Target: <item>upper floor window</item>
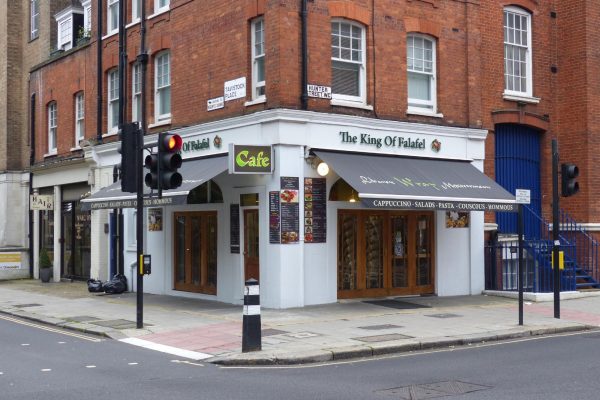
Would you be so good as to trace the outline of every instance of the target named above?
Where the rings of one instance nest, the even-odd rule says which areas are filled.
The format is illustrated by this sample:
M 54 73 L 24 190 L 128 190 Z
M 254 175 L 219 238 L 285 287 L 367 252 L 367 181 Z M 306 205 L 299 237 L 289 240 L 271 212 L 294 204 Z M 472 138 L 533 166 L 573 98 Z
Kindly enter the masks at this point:
M 141 16 L 141 0 L 132 0 L 131 4 L 132 22 L 134 22 L 140 20 Z
M 58 38 L 58 48 L 62 48 L 62 49 L 66 50 L 72 47 L 72 19 L 67 19 L 59 23 Z
M 506 7 L 504 10 L 504 58 L 505 94 L 511 95 L 532 96 L 532 72 L 531 49 L 531 16 L 528 12 L 516 7 Z
M 114 133 L 118 130 L 119 116 L 119 74 L 117 69 L 114 69 L 108 72 L 108 111 L 107 115 L 108 127 L 108 133 Z
M 265 97 L 265 63 L 264 40 L 264 18 L 258 18 L 252 22 L 252 96 L 253 100 Z
M 84 10 L 84 25 L 83 23 L 84 31 L 85 36 L 89 36 L 91 32 L 92 20 L 92 11 L 91 0 L 84 0 L 81 2 Z
M 436 113 L 436 51 L 435 40 L 429 37 L 418 34 L 409 34 L 407 37 L 407 76 L 408 98 L 408 112 L 427 112 Z
M 154 12 L 155 14 L 166 10 L 168 9 L 170 4 L 170 0 L 155 0 Z
M 161 121 L 167 120 L 171 118 L 171 99 L 170 76 L 170 52 L 163 52 L 155 57 L 155 123 Z
M 84 125 L 85 108 L 84 105 L 84 96 L 83 92 L 78 92 L 75 97 L 75 145 L 79 147 L 79 142 L 84 139 L 85 134 Z
M 39 25 L 40 15 L 39 4 L 39 0 L 30 0 L 30 39 L 36 39 L 39 35 Z
M 57 103 L 54 101 L 49 103 L 47 108 L 48 114 L 48 154 L 56 154 L 57 150 Z
M 141 65 L 140 63 L 134 63 L 132 70 L 132 121 L 135 122 L 141 121 Z
M 117 32 L 119 28 L 119 0 L 108 0 L 107 7 L 107 35 Z
M 365 29 L 358 24 L 342 20 L 332 21 L 331 28 L 332 60 L 332 95 L 333 99 L 349 101 L 353 102 L 366 103 L 366 66 L 365 43 Z

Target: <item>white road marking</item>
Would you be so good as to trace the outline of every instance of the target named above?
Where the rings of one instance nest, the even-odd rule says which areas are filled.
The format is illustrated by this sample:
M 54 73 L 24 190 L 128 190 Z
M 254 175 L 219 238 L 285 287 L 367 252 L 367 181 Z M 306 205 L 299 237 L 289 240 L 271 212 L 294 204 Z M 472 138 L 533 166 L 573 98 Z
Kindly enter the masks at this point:
M 28 346 L 31 344 L 25 343 L 23 344 L 20 345 L 22 346 Z
M 145 348 L 178 356 L 194 360 L 199 360 L 206 359 L 212 357 L 212 355 L 204 353 L 187 350 L 165 345 L 155 343 L 141 339 L 137 338 L 126 338 L 119 340 L 122 342 Z
M 66 342 L 60 341 L 59 340 L 58 344 L 66 344 Z
M 96 366 L 94 365 L 88 365 L 84 368 L 92 369 L 90 368 L 96 368 Z
M 128 363 L 128 365 L 138 365 L 138 363 L 136 362 L 132 362 Z
M 41 369 L 41 372 L 49 372 L 52 370 L 50 369 Z
M 21 320 L 7 316 L 0 315 L 0 319 L 9 321 L 23 325 L 33 327 L 39 329 L 70 336 L 89 341 L 96 342 L 100 342 L 104 340 L 87 336 L 50 327 Z
M 190 365 L 199 366 L 204 367 L 204 364 L 196 363 L 185 360 L 171 360 L 172 363 L 178 363 Z

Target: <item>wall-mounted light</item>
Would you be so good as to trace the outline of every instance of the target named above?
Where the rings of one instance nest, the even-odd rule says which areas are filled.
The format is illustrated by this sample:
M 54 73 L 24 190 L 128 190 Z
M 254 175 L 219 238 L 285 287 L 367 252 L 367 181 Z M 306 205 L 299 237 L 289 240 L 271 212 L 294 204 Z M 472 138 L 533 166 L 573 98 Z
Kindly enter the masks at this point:
M 317 173 L 321 176 L 326 176 L 329 172 L 329 167 L 327 163 L 321 161 L 317 166 Z
M 355 197 L 355 193 L 354 190 L 352 190 L 350 199 L 348 199 L 350 200 L 348 201 L 353 203 L 357 201 Z

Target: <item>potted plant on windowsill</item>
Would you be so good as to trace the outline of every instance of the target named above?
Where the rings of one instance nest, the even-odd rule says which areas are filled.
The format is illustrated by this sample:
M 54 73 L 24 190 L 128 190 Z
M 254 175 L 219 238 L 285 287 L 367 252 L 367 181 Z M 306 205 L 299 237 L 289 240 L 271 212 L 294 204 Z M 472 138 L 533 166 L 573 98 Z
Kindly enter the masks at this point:
M 39 259 L 40 277 L 41 281 L 45 283 L 49 282 L 52 275 L 52 263 L 50 259 L 46 249 L 43 247 L 40 251 Z

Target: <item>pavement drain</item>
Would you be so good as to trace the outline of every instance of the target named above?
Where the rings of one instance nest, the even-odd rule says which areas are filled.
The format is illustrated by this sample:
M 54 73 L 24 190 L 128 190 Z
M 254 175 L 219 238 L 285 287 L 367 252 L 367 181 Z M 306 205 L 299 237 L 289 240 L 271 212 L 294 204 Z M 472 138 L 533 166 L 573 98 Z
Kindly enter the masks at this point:
M 382 330 L 389 329 L 402 328 L 402 326 L 395 325 L 391 324 L 384 324 L 382 325 L 375 325 L 358 327 L 359 329 L 370 330 Z
M 424 315 L 428 317 L 439 318 L 443 319 L 446 318 L 452 318 L 463 317 L 460 315 L 448 313 L 443 313 L 441 314 L 436 314 Z
M 118 319 L 114 320 L 110 320 L 98 321 L 90 322 L 94 325 L 95 325 L 117 329 L 126 329 L 135 328 L 136 326 L 136 322 L 122 319 Z M 146 324 L 144 325 L 148 325 L 150 324 Z
M 461 395 L 478 391 L 487 390 L 491 389 L 494 387 L 458 381 L 445 381 L 427 384 L 412 385 L 388 389 L 376 391 L 376 393 L 395 398 L 406 400 L 420 400 L 437 398 L 441 397 Z
M 18 308 L 22 308 L 35 307 L 42 306 L 42 304 L 32 303 L 30 304 L 17 304 L 13 305 L 13 307 Z
M 100 319 L 95 317 L 87 316 L 77 316 L 73 317 L 70 317 L 66 318 L 70 321 L 77 322 L 84 322 L 99 321 Z
M 261 332 L 262 336 L 271 336 L 285 334 L 289 333 L 286 331 L 276 329 L 268 328 L 270 329 L 263 329 Z
M 294 333 L 289 333 L 285 336 L 288 336 L 294 338 L 301 339 L 315 337 L 322 336 L 318 334 L 311 332 L 298 332 Z
M 397 340 L 406 339 L 410 339 L 414 337 L 400 334 L 387 334 L 385 335 L 378 335 L 353 338 L 352 339 L 354 340 L 371 343 L 374 342 L 380 342 Z

